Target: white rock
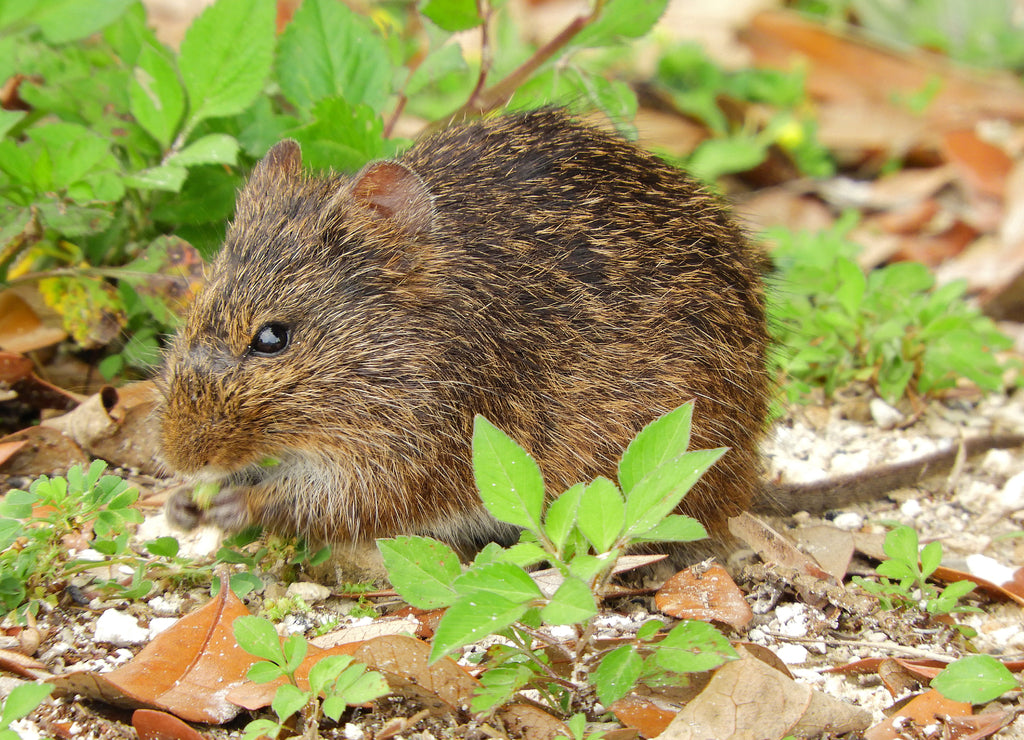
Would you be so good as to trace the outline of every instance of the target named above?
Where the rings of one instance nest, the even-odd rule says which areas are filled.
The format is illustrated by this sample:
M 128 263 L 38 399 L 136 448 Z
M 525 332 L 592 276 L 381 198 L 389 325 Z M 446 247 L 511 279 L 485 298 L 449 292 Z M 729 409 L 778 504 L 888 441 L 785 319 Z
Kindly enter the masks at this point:
M 839 514 L 833 519 L 832 524 L 838 529 L 846 531 L 858 531 L 864 526 L 864 518 L 860 513 L 852 512 L 843 512 Z
M 300 598 L 307 604 L 312 604 L 321 602 L 327 599 L 331 594 L 330 589 L 320 584 L 309 582 L 296 582 L 289 585 L 286 592 L 286 597 L 296 597 Z
M 149 629 L 149 637 L 152 639 L 172 626 L 179 620 L 174 617 L 155 617 L 150 620 Z
M 359 726 L 352 723 L 347 723 L 344 728 L 343 733 L 346 740 L 363 740 L 365 735 L 363 731 Z
M 1010 478 L 1003 487 L 999 494 L 999 501 L 1005 511 L 1016 511 L 1024 508 L 1024 473 L 1020 473 Z
M 183 599 L 179 596 L 175 594 L 163 594 L 152 597 L 147 603 L 154 613 L 161 617 L 176 617 L 181 615 L 182 609 Z
M 903 515 L 908 518 L 916 518 L 922 513 L 923 509 L 919 501 L 916 499 L 911 498 L 904 501 L 900 506 L 900 510 Z
M 981 465 L 986 471 L 998 475 L 1008 475 L 1013 471 L 1016 461 L 1016 455 L 1009 450 L 999 449 L 991 449 L 984 456 Z
M 798 665 L 806 662 L 809 655 L 808 650 L 801 645 L 791 644 L 783 644 L 776 648 L 774 652 L 778 658 L 788 665 Z
M 149 630 L 139 626 L 136 618 L 114 609 L 106 609 L 96 621 L 94 639 L 98 642 L 105 642 L 120 646 L 127 646 L 141 644 L 147 641 L 149 637 Z
M 999 585 L 1013 581 L 1014 569 L 1006 566 L 990 557 L 980 554 L 971 554 L 965 558 L 969 573 L 973 575 Z
M 873 398 L 869 404 L 869 409 L 872 417 L 876 424 L 882 429 L 892 429 L 904 420 L 903 414 L 880 398 Z

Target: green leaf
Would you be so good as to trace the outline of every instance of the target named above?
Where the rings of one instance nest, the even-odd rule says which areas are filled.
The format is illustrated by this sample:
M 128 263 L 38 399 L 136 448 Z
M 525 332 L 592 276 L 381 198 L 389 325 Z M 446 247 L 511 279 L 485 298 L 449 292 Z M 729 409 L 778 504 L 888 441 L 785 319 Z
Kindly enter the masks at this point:
M 271 705 L 278 717 L 280 721 L 284 721 L 300 710 L 306 705 L 310 698 L 308 694 L 297 687 L 289 683 L 285 683 L 278 687 Z
M 635 484 L 626 499 L 626 535 L 643 535 L 669 515 L 701 476 L 726 452 L 726 447 L 712 450 L 702 450 L 687 452 L 662 465 Z
M 607 708 L 614 702 L 623 697 L 638 683 L 644 661 L 632 645 L 622 645 L 605 656 L 598 667 L 589 677 L 590 682 L 596 687 L 599 700 L 603 706 Z
M 888 533 L 883 544 L 883 550 L 889 557 L 902 563 L 917 565 L 919 557 L 917 532 L 911 527 L 903 525 L 895 528 Z
M 234 636 L 239 646 L 246 651 L 258 657 L 281 665 L 284 660 L 280 639 L 272 623 L 267 619 L 251 616 L 242 616 L 235 619 L 232 625 Z
M 458 557 L 450 548 L 438 541 L 418 536 L 402 536 L 392 539 L 378 539 L 377 543 L 393 587 L 409 604 L 419 608 L 430 609 L 444 607 L 453 603 L 457 597 L 452 584 L 462 572 Z
M 308 678 L 310 689 L 314 695 L 320 695 L 330 684 L 334 682 L 353 661 L 352 656 L 340 655 L 329 655 L 317 661 L 309 670 Z
M 836 263 L 836 274 L 839 280 L 839 286 L 834 296 L 849 316 L 856 315 L 861 309 L 862 300 L 867 287 L 867 278 L 859 265 L 850 259 L 840 256 Z
M 265 661 L 258 661 L 250 666 L 245 677 L 250 681 L 256 683 L 268 683 L 286 675 L 281 666 L 271 662 Z
M 599 477 L 587 485 L 581 498 L 578 515 L 578 527 L 599 554 L 605 552 L 615 544 L 624 527 L 625 505 L 620 491 L 612 481 L 603 477 Z
M 462 47 L 458 44 L 447 44 L 430 52 L 410 75 L 404 89 L 405 96 L 410 97 L 436 84 L 449 75 L 456 74 L 464 74 L 468 72 L 468 66 L 463 55 Z
M 475 481 L 485 508 L 497 519 L 539 534 L 541 530 L 540 518 L 544 500 L 544 482 L 539 468 L 534 460 L 509 437 L 482 416 L 476 415 L 472 444 Z
M 672 514 L 640 536 L 634 538 L 632 542 L 691 542 L 707 538 L 707 531 L 700 522 L 689 516 Z
M 0 727 L 6 728 L 13 722 L 26 716 L 39 706 L 53 692 L 54 686 L 50 684 L 28 683 L 22 683 L 12 689 L 4 702 L 2 713 L 0 717 Z
M 372 24 L 336 0 L 305 0 L 281 36 L 277 61 L 277 79 L 286 98 L 300 110 L 309 112 L 319 100 L 329 97 L 341 97 L 352 107 L 364 103 L 379 114 L 390 93 L 392 67 L 385 42 Z
M 18 489 L 12 489 L 6 493 L 0 503 L 0 516 L 6 517 L 10 519 L 26 519 L 32 515 L 33 508 L 40 500 L 40 496 L 32 491 L 25 491 Z
M 141 190 L 159 190 L 173 192 L 180 191 L 188 174 L 187 168 L 175 165 L 160 165 L 148 169 L 126 175 L 123 182 L 128 186 Z
M 494 562 L 489 564 L 472 568 L 464 573 L 454 582 L 453 586 L 461 599 L 472 594 L 482 592 L 496 595 L 515 603 L 526 603 L 542 596 L 540 589 L 531 577 L 522 568 L 507 562 Z
M 450 607 L 442 618 L 435 633 L 430 659 L 432 663 L 451 651 L 495 633 L 509 626 L 519 619 L 527 610 L 527 606 L 496 595 L 481 592 L 460 600 Z
M 483 21 L 478 12 L 477 0 L 427 0 L 421 6 L 420 12 L 445 31 L 452 32 L 467 30 L 480 25 Z
M 181 76 L 188 94 L 190 109 L 188 120 L 189 129 L 205 119 L 238 114 L 249 107 L 262 90 L 271 70 L 275 40 L 275 4 L 269 0 L 219 0 L 210 6 L 192 23 L 181 45 L 179 61 Z
M 609 567 L 610 558 L 601 558 L 588 554 L 581 554 L 574 557 L 569 563 L 570 573 L 585 582 L 590 582 L 601 572 Z
M 618 479 L 623 492 L 628 495 L 636 483 L 663 464 L 686 452 L 689 444 L 694 406 L 694 402 L 690 401 L 665 414 L 646 425 L 629 444 L 623 454 L 618 467 Z
M 304 636 L 300 634 L 291 634 L 282 642 L 282 651 L 285 657 L 285 663 L 282 667 L 286 673 L 293 674 L 302 663 L 308 651 L 308 644 Z
M 566 490 L 548 506 L 545 514 L 544 529 L 547 536 L 556 549 L 560 554 L 572 529 L 576 525 L 581 497 L 586 487 L 584 483 L 579 483 Z
M 235 138 L 227 134 L 210 134 L 197 140 L 167 159 L 167 164 L 185 167 L 200 164 L 219 164 L 236 165 L 239 143 Z
M 701 621 L 683 621 L 676 625 L 661 642 L 656 644 L 655 660 L 657 664 L 666 669 L 680 673 L 697 672 L 710 670 L 737 656 L 729 641 L 711 625 Z
M 1005 665 L 989 655 L 971 655 L 960 659 L 949 665 L 933 678 L 930 685 L 944 696 L 954 701 L 976 704 L 984 704 L 1020 687 L 1019 683 Z
M 559 587 L 551 598 L 550 603 L 541 609 L 541 617 L 545 623 L 555 625 L 568 625 L 582 623 L 597 614 L 597 608 L 594 596 L 587 584 L 578 578 L 569 576 Z
M 0 110 L 0 138 L 6 136 L 9 131 L 23 119 L 27 114 L 23 111 L 16 111 Z
M 930 543 L 922 548 L 920 552 L 920 562 L 922 577 L 927 578 L 938 568 L 941 563 L 942 555 L 942 546 L 940 542 L 936 541 Z
M 324 704 L 324 713 L 336 721 L 344 709 L 345 704 L 359 704 L 371 701 L 390 692 L 390 688 L 381 674 L 374 671 L 367 671 L 365 665 L 357 663 L 346 668 L 339 678 L 333 691 L 327 697 Z
M 572 41 L 573 45 L 586 47 L 605 46 L 621 39 L 638 38 L 648 33 L 662 16 L 667 6 L 667 0 L 607 0 L 597 21 L 584 29 Z
M 91 36 L 120 17 L 135 0 L 44 0 L 36 3 L 25 19 L 38 27 L 46 41 L 54 45 L 62 44 Z M 11 5 L 17 5 L 20 0 L 8 0 Z
M 300 127 L 291 129 L 285 132 L 287 136 L 296 139 L 302 147 L 304 163 L 315 169 L 332 169 L 351 172 L 358 169 L 371 160 L 388 156 L 392 153 L 383 137 L 383 122 L 379 114 L 367 105 L 351 105 L 342 97 L 329 97 L 317 102 L 311 113 L 312 121 Z
M 506 662 L 497 665 L 485 671 L 480 677 L 480 687 L 475 691 L 470 703 L 470 711 L 474 713 L 486 712 L 495 707 L 508 701 L 512 695 L 526 685 L 535 674 L 528 665 L 521 663 Z
M 151 47 L 147 46 L 141 50 L 129 87 L 130 111 L 140 125 L 160 144 L 162 149 L 167 149 L 176 134 L 185 110 L 185 94 L 173 63 L 168 58 Z

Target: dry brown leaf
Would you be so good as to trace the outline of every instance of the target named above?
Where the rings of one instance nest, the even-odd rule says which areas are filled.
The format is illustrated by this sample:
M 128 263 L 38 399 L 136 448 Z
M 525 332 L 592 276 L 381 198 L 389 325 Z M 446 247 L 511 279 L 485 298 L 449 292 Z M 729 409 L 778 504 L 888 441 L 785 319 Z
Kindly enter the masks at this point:
M 0 467 L 10 458 L 27 444 L 27 441 L 23 440 L 22 441 L 4 442 L 0 443 Z
M 839 583 L 844 579 L 854 552 L 854 538 L 852 534 L 829 525 L 819 525 L 817 526 L 803 527 L 792 532 L 791 536 L 795 539 L 801 550 L 809 555 L 820 565 L 822 569 Z
M 75 464 L 87 465 L 91 459 L 81 448 L 70 439 L 56 430 L 38 426 L 34 426 L 0 438 L 0 444 L 15 442 L 26 443 L 10 456 L 3 464 L 3 472 L 8 475 L 35 477 L 42 474 L 49 474 L 56 470 L 65 470 Z
M 745 658 L 725 664 L 715 672 L 709 684 L 699 696 L 685 706 L 660 736 L 660 740 L 702 740 L 713 737 L 734 740 L 769 740 L 793 735 L 798 738 L 814 737 L 826 732 L 840 734 L 862 730 L 870 724 L 870 713 L 826 696 L 794 681 L 754 658 Z
M 23 379 L 31 374 L 33 367 L 32 361 L 28 358 L 18 353 L 12 352 L 0 351 L 0 383 L 5 383 L 11 385 Z
M 620 722 L 629 727 L 636 728 L 641 736 L 645 738 L 651 738 L 660 735 L 668 726 L 677 713 L 660 707 L 650 699 L 634 696 L 628 696 L 613 703 L 609 708 Z
M 831 576 L 811 557 L 801 552 L 787 538 L 747 511 L 728 520 L 729 532 L 749 545 L 765 562 L 777 564 L 823 580 L 832 580 Z
M 570 737 L 571 733 L 563 722 L 540 708 L 529 704 L 518 703 L 505 705 L 495 713 L 509 732 L 509 736 L 529 740 L 552 740 L 559 736 Z
M 326 650 L 343 644 L 364 642 L 379 637 L 403 634 L 415 634 L 420 627 L 420 621 L 413 616 L 401 617 L 392 616 L 375 619 L 370 624 L 347 627 L 324 634 L 310 640 L 310 644 Z
M 721 565 L 713 563 L 693 566 L 674 575 L 655 593 L 655 602 L 658 609 L 664 613 L 678 618 L 725 623 L 737 630 L 742 630 L 753 617 L 753 613 L 746 601 L 743 593 Z
M 972 128 L 975 122 L 989 118 L 1024 119 L 1024 87 L 1012 73 L 981 73 L 956 66 L 943 57 L 920 51 L 897 51 L 885 49 L 851 33 L 843 33 L 785 11 L 767 11 L 756 15 L 740 35 L 759 65 L 788 69 L 801 62 L 807 67 L 807 92 L 821 103 L 818 137 L 826 146 L 880 151 L 897 155 L 918 147 L 937 152 L 941 145 L 941 135 L 948 130 Z M 906 100 L 934 87 L 936 91 L 923 112 L 914 112 Z
M 186 723 L 174 716 L 165 712 L 145 709 L 138 709 L 132 715 L 132 725 L 141 740 L 206 740 L 204 736 Z
M 60 430 L 94 456 L 99 457 L 119 466 L 133 468 L 150 475 L 159 473 L 158 436 L 157 426 L 153 422 L 153 413 L 158 401 L 158 393 L 154 383 L 148 381 L 131 384 L 117 389 L 106 386 L 69 413 L 44 421 L 41 425 Z
M 1013 162 L 1008 154 L 998 147 L 981 139 L 973 129 L 957 129 L 952 131 L 945 132 L 942 136 L 943 151 L 948 161 L 955 167 L 966 184 L 981 193 L 1001 200 L 1004 196 L 1007 180 L 1013 166 Z
M 46 326 L 28 303 L 12 290 L 0 292 L 0 348 L 9 352 L 24 353 L 52 346 L 63 340 L 67 335 L 63 330 Z
M 76 693 L 119 706 L 131 708 L 153 708 L 170 712 L 185 720 L 215 724 L 227 722 L 237 715 L 239 707 L 226 699 L 228 692 L 243 681 L 246 673 L 256 658 L 240 648 L 235 642 L 232 625 L 236 617 L 248 615 L 247 607 L 227 588 L 221 588 L 220 594 L 202 607 L 181 619 L 169 629 L 159 635 L 126 665 L 105 674 L 83 671 L 58 676 L 50 680 L 62 693 Z
M 932 689 L 911 700 L 885 721 L 872 727 L 864 733 L 865 740 L 900 740 L 908 735 L 903 734 L 912 727 L 920 728 L 928 725 L 943 724 L 946 716 L 956 717 L 973 715 L 971 704 L 951 701 Z
M 383 674 L 393 692 L 442 702 L 449 711 L 465 712 L 479 683 L 454 661 L 446 656 L 433 664 L 429 664 L 430 645 L 414 638 L 401 635 L 391 635 L 370 640 L 360 645 L 353 655 L 354 659 Z
M 34 680 L 49 678 L 52 674 L 45 665 L 31 657 L 19 652 L 0 649 L 0 669 Z

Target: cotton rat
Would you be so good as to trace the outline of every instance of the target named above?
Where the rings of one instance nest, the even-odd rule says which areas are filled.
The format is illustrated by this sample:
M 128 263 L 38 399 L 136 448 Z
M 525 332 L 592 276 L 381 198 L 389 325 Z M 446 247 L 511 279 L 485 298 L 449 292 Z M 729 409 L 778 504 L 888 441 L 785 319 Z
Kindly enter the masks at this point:
M 233 530 L 251 523 L 328 542 L 361 541 L 404 533 L 429 533 L 467 552 L 489 540 L 507 541 L 516 535 L 484 512 L 472 480 L 470 439 L 474 414 L 481 413 L 534 455 L 552 492 L 599 475 L 614 477 L 616 462 L 629 440 L 649 421 L 691 399 L 697 399 L 691 446 L 732 448 L 686 497 L 680 509 L 720 534 L 728 517 L 748 508 L 758 484 L 758 448 L 767 412 L 766 329 L 760 259 L 721 204 L 685 174 L 625 141 L 551 110 L 472 121 L 426 137 L 396 161 L 374 162 L 351 178 L 304 175 L 297 143 L 285 140 L 269 151 L 241 192 L 226 242 L 166 359 L 160 426 L 166 463 L 194 479 L 219 482 L 221 489 L 205 511 L 180 492 L 168 506 L 172 519 L 187 526 L 206 521 Z

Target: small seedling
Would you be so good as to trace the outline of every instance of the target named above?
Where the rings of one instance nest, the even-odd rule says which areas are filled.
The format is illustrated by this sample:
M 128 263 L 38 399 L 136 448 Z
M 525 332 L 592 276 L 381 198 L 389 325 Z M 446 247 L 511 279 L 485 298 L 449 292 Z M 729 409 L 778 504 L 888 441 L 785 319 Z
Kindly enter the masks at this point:
M 71 468 L 65 477 L 40 477 L 31 484 L 28 491 L 14 489 L 8 492 L 0 503 L 0 603 L 8 611 L 23 607 L 27 601 L 44 598 L 76 572 L 96 567 L 96 562 L 70 560 L 62 542 L 65 537 L 92 532 L 90 546 L 110 558 L 129 556 L 127 526 L 142 522 L 142 515 L 132 507 L 139 493 L 118 476 L 102 475 L 107 463 L 95 460 L 87 470 L 78 465 Z M 136 579 L 127 591 L 137 597 L 146 594 L 152 585 L 136 570 Z
M 631 690 L 640 681 L 654 682 L 662 674 L 709 670 L 736 655 L 723 636 L 705 623 L 683 621 L 657 641 L 660 623 L 642 631 L 637 642 L 605 653 L 595 644 L 594 623 L 598 600 L 618 558 L 637 543 L 690 542 L 707 536 L 699 521 L 673 513 L 684 495 L 725 450 L 688 450 L 693 407 L 691 402 L 651 423 L 633 440 L 620 460 L 617 483 L 603 477 L 571 487 L 549 503 L 545 499 L 544 482 L 537 464 L 521 447 L 481 416 L 476 417 L 473 439 L 473 468 L 483 504 L 494 517 L 524 530 L 519 543 L 510 549 L 488 544 L 465 571 L 455 553 L 441 542 L 421 537 L 402 537 L 378 541 L 393 586 L 408 603 L 421 608 L 448 607 L 435 632 L 431 660 L 497 633 L 508 642 L 489 649 L 488 668 L 481 677 L 482 688 L 471 703 L 472 711 L 490 711 L 527 686 L 539 692 L 553 710 L 564 713 L 589 690 L 606 706 Z M 552 670 L 546 651 L 533 648 L 536 639 L 555 652 L 566 654 L 566 648 L 539 628 L 543 625 L 572 625 L 577 636 L 570 660 L 569 680 Z M 560 573 L 552 592 L 543 592 L 525 568 L 546 561 Z
M 293 634 L 282 641 L 269 619 L 247 616 L 234 620 L 233 631 L 240 647 L 263 660 L 253 663 L 247 676 L 250 681 L 263 684 L 286 676 L 288 681 L 279 687 L 271 705 L 279 720 L 259 719 L 249 723 L 245 729 L 244 740 L 254 740 L 262 736 L 277 738 L 286 723 L 297 711 L 302 713 L 305 737 L 316 737 L 321 713 L 337 722 L 348 705 L 367 702 L 389 693 L 390 689 L 380 673 L 366 670 L 366 666 L 354 662 L 350 656 L 333 655 L 322 658 L 311 667 L 308 674 L 308 689 L 301 688 L 296 673 L 307 655 L 308 645 L 303 635 Z
M 775 339 L 770 362 L 785 383 L 789 401 L 805 400 L 812 386 L 823 387 L 827 395 L 855 381 L 871 383 L 881 396 L 893 402 L 906 394 L 934 395 L 952 387 L 963 377 L 985 390 L 1001 390 L 1005 372 L 1014 365 L 995 354 L 1012 346 L 1012 341 L 998 330 L 993 322 L 964 300 L 966 284 L 960 280 L 936 288 L 934 278 L 924 264 L 894 263 L 865 275 L 854 259 L 861 248 L 847 238 L 856 221 L 851 215 L 840 219 L 832 229 L 813 233 L 796 233 L 781 229 L 768 230 L 764 236 L 777 244 L 772 254 L 779 271 L 768 294 L 769 324 Z
M 975 607 L 960 605 L 960 600 L 974 589 L 974 584 L 967 581 L 960 581 L 950 584 L 940 591 L 927 581 L 941 563 L 942 549 L 940 542 L 932 542 L 919 550 L 917 532 L 909 526 L 901 526 L 890 531 L 886 537 L 883 548 L 889 558 L 878 565 L 876 571 L 880 577 L 878 582 L 855 576 L 853 582 L 878 597 L 882 608 L 888 610 L 899 608 L 918 608 L 932 615 L 980 611 Z

